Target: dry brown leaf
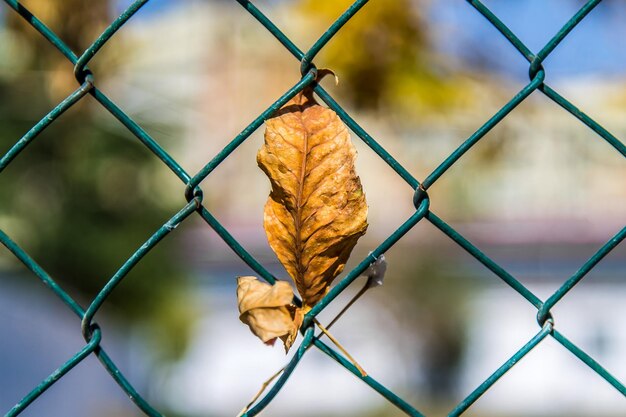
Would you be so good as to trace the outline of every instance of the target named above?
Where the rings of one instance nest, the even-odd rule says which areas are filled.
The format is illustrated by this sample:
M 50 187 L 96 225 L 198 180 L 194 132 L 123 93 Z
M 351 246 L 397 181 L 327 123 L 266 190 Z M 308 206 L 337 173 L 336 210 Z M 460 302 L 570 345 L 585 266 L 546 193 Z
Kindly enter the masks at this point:
M 302 319 L 302 314 L 292 304 L 294 294 L 290 284 L 284 281 L 277 281 L 273 286 L 250 276 L 238 277 L 237 294 L 240 320 L 249 326 L 252 332 L 266 344 L 273 345 L 277 337 L 282 339 L 287 351 L 295 339 Z
M 282 338 L 287 352 L 295 339 L 305 313 L 328 292 L 331 282 L 342 270 L 358 239 L 367 229 L 367 207 L 361 184 L 354 167 L 356 151 L 351 142 L 348 131 L 335 112 L 316 103 L 311 89 L 307 88 L 292 99 L 271 118 L 266 121 L 265 141 L 257 156 L 258 165 L 269 177 L 272 189 L 264 210 L 264 225 L 270 245 L 294 281 L 303 301 L 302 309 L 292 305 L 293 293 L 289 283 L 278 281 L 272 286 L 251 277 L 239 277 L 237 293 L 241 320 L 264 342 L 272 344 L 277 337 Z
M 367 230 L 367 207 L 360 180 L 355 171 L 356 150 L 351 142 L 348 130 L 335 112 L 316 103 L 311 89 L 307 88 L 292 99 L 271 118 L 266 121 L 265 141 L 257 156 L 258 165 L 269 177 L 272 189 L 264 210 L 264 225 L 270 246 L 293 279 L 303 300 L 304 314 L 326 294 L 332 281 L 342 270 L 359 237 Z

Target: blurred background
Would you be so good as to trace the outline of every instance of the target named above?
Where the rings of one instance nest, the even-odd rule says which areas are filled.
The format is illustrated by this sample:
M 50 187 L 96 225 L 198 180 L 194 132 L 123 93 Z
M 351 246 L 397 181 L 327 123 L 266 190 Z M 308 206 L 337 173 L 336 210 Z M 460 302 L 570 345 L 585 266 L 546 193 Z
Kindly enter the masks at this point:
M 430 189 L 431 209 L 544 300 L 626 224 L 626 161 L 609 144 L 537 91 L 501 122 Z M 323 84 L 349 113 L 420 181 L 430 174 L 446 157 L 528 83 L 528 62 L 467 2 L 392 0 L 370 2 L 334 37 L 315 60 L 317 67 L 334 69 L 339 85 Z M 235 276 L 255 274 L 194 214 L 133 269 L 95 316 L 103 329 L 103 345 L 140 393 L 170 417 L 235 416 L 267 379 L 288 360 L 281 347 L 265 347 L 237 318 Z M 89 95 L 52 124 L 0 174 L 0 227 L 49 272 L 84 308 L 136 248 L 185 204 L 183 184 Z M 261 112 L 300 79 L 299 63 L 234 0 L 153 0 L 125 25 L 90 63 L 98 87 L 134 119 L 192 175 L 200 169 Z M 388 267 L 384 286 L 370 291 L 333 327 L 333 332 L 366 371 L 428 415 L 445 415 L 539 331 L 535 309 L 517 293 L 424 220 L 387 253 Z M 78 319 L 4 248 L 0 248 L 0 408 L 4 413 L 84 345 Z M 467 416 L 626 416 L 625 397 L 559 344 L 548 337 L 471 407 Z M 601 3 L 545 61 L 546 82 L 623 141 L 626 136 L 626 2 Z M 44 115 L 77 87 L 70 63 L 6 5 L 0 4 L 0 149 L 3 154 Z M 553 309 L 556 328 L 606 367 L 619 381 L 626 382 L 626 245 L 619 245 Z M 260 128 L 202 183 L 205 205 L 239 242 L 279 278 L 288 278 L 265 239 L 261 216 L 270 185 L 254 161 L 264 131 Z M 398 410 L 323 354 L 312 349 L 264 414 L 274 416 L 400 416 Z M 27 409 L 23 416 L 135 416 L 140 415 L 93 356 L 87 358 Z M 359 242 L 346 269 L 352 268 L 411 215 L 413 190 L 353 134 L 359 154 L 357 164 L 369 206 L 369 231 Z M 31 0 L 21 2 L 77 52 L 84 50 L 131 1 Z M 536 53 L 585 2 L 528 0 L 521 2 L 484 2 Z M 253 2 L 305 51 L 351 2 L 345 1 L 261 0 Z M 361 278 L 320 315 L 328 323 L 363 283 Z

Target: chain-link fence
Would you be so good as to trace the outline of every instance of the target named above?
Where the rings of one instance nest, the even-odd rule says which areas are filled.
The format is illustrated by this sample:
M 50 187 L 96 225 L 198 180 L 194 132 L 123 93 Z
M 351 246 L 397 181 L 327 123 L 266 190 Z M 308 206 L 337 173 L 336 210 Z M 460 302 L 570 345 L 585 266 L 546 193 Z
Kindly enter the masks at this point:
M 5 0 L 6 4 L 25 20 L 74 65 L 74 74 L 80 86 L 54 108 L 13 145 L 0 161 L 0 173 L 45 129 L 67 110 L 89 93 L 177 176 L 185 186 L 180 188 L 189 202 L 128 258 L 84 310 L 61 286 L 6 234 L 0 230 L 0 240 L 15 256 L 79 317 L 86 345 L 7 412 L 5 416 L 16 416 L 26 409 L 32 402 L 89 355 L 95 355 L 106 370 L 128 396 L 147 416 L 162 415 L 137 392 L 101 346 L 103 331 L 93 319 L 116 287 L 141 259 L 184 220 L 196 213 L 222 238 L 243 261 L 270 283 L 276 280 L 218 221 L 203 205 L 203 194 L 199 184 L 278 109 L 305 87 L 310 86 L 326 105 L 335 111 L 350 129 L 397 173 L 415 191 L 413 199 L 415 211 L 404 223 L 336 284 L 330 291 L 305 317 L 302 328 L 304 336 L 295 354 L 276 383 L 245 415 L 254 416 L 267 406 L 281 389 L 308 350 L 313 346 L 326 354 L 409 416 L 424 416 L 421 412 L 371 376 L 363 376 L 351 361 L 314 335 L 313 320 L 324 309 L 376 260 L 397 242 L 420 221 L 425 219 L 474 257 L 536 308 L 539 332 L 448 413 L 449 417 L 461 415 L 502 376 L 547 337 L 551 337 L 583 362 L 626 397 L 626 387 L 605 368 L 555 328 L 550 310 L 626 237 L 626 226 L 610 239 L 548 298 L 543 301 L 518 280 L 430 210 L 429 188 L 454 164 L 517 106 L 537 90 L 556 103 L 573 117 L 590 128 L 626 158 L 626 146 L 599 124 L 550 87 L 544 83 L 545 73 L 542 63 L 581 21 L 599 4 L 600 0 L 590 0 L 535 54 L 493 12 L 479 1 L 467 1 L 470 5 L 498 30 L 529 63 L 529 83 L 480 127 L 421 182 L 416 179 L 352 118 L 316 80 L 315 57 L 335 35 L 368 1 L 356 0 L 306 52 L 302 51 L 269 19 L 251 1 L 237 0 L 240 5 L 275 37 L 295 57 L 294 64 L 300 66 L 302 78 L 246 127 L 195 175 L 190 175 L 138 124 L 97 87 L 97 74 L 92 74 L 87 65 L 101 49 L 149 0 L 136 0 L 80 55 L 75 54 L 59 37 L 17 0 Z

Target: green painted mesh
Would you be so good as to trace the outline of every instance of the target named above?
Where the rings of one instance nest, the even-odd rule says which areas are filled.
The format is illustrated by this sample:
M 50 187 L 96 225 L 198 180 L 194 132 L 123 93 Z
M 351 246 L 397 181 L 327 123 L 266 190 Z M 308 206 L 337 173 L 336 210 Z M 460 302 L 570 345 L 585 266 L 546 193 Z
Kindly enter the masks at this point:
M 543 82 L 545 75 L 542 63 L 601 0 L 590 0 L 535 54 L 479 0 L 467 2 L 502 34 L 529 62 L 529 83 L 478 129 L 420 183 L 345 111 L 322 86 L 315 83 L 316 73 L 314 58 L 345 24 L 366 4 L 367 0 L 356 0 L 306 52 L 301 51 L 279 28 L 248 0 L 236 0 L 239 4 L 275 37 L 295 58 L 294 65 L 300 65 L 302 79 L 257 117 L 195 175 L 190 175 L 144 130 L 98 88 L 87 64 L 111 38 L 149 0 L 135 0 L 79 57 L 53 32 L 16 0 L 4 0 L 8 7 L 24 19 L 74 65 L 74 71 L 79 87 L 54 108 L 13 145 L 0 161 L 0 172 L 65 111 L 89 94 L 106 109 L 182 181 L 188 203 L 130 256 L 85 309 L 73 299 L 24 251 L 0 229 L 0 240 L 16 257 L 78 316 L 86 343 L 84 347 L 37 386 L 12 408 L 5 416 L 16 416 L 75 366 L 89 356 L 94 354 L 119 386 L 142 412 L 150 416 L 162 415 L 137 392 L 100 345 L 104 331 L 92 320 L 110 294 L 134 266 L 167 235 L 177 226 L 195 213 L 203 219 L 247 265 L 272 284 L 276 279 L 243 248 L 203 205 L 203 194 L 198 185 L 262 124 L 275 111 L 306 86 L 311 85 L 318 96 L 335 111 L 357 136 L 377 154 L 415 191 L 413 199 L 415 211 L 406 221 L 332 288 L 330 292 L 307 314 L 303 328 L 304 337 L 282 375 L 272 387 L 245 415 L 252 416 L 260 412 L 278 393 L 309 348 L 315 347 L 352 373 L 409 416 L 424 416 L 421 412 L 370 376 L 363 376 L 343 355 L 314 336 L 312 320 L 373 262 L 397 242 L 420 221 L 429 222 L 473 256 L 537 309 L 539 332 L 448 413 L 449 417 L 461 415 L 504 374 L 546 338 L 553 338 L 626 397 L 626 387 L 590 356 L 555 329 L 550 310 L 626 237 L 626 227 L 609 240 L 546 300 L 541 300 L 520 282 L 430 210 L 428 190 L 440 177 L 518 105 L 533 93 L 543 94 L 590 128 L 626 158 L 626 146 L 600 125 Z

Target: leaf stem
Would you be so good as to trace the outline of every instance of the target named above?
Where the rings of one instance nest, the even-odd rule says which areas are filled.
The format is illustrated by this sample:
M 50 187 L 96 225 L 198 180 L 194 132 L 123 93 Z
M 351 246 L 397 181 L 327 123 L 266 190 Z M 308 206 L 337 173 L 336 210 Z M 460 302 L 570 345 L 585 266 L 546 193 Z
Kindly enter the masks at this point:
M 357 293 L 355 295 L 350 301 L 333 319 L 326 327 L 326 329 L 330 329 L 352 305 L 371 287 L 370 280 L 369 277 L 362 289 Z
M 332 336 L 324 326 L 316 319 L 314 319 L 315 324 L 317 325 L 324 335 L 326 335 L 339 350 L 348 358 L 361 374 L 362 377 L 366 377 L 367 373 L 363 369 L 351 355 L 347 351 L 334 336 Z

